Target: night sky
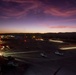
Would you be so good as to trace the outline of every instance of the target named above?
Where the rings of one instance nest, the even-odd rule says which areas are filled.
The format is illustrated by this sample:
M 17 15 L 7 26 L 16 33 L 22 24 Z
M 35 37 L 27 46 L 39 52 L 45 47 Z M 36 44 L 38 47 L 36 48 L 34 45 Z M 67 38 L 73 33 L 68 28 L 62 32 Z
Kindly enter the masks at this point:
M 76 0 L 0 0 L 0 33 L 16 33 L 14 32 L 19 33 L 40 33 L 55 32 L 55 33 L 62 32 L 76 32 Z

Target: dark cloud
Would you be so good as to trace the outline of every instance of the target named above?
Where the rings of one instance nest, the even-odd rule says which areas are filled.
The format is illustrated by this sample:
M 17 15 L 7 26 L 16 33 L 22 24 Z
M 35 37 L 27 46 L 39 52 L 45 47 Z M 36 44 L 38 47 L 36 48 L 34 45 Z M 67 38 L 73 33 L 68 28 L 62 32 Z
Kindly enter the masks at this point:
M 4 17 L 2 18 L 6 17 L 4 18 L 16 17 L 20 17 L 26 15 L 30 12 L 32 11 L 30 10 L 36 10 L 35 13 L 39 11 L 39 9 L 42 10 L 43 13 L 49 15 L 47 14 L 55 16 L 67 17 L 72 16 L 76 16 L 76 0 L 1 0 L 0 3 L 0 18 Z

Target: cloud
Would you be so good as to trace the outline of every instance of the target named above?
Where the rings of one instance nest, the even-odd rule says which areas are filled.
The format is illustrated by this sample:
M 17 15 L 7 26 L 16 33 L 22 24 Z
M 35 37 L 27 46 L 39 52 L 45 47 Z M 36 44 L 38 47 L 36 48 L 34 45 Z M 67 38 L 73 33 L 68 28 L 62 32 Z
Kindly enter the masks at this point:
M 68 26 L 62 25 L 58 25 L 56 26 L 48 26 L 48 28 L 76 28 L 75 24 L 74 26 Z
M 8 18 L 13 17 L 22 17 L 20 16 L 24 17 L 23 16 L 28 14 L 30 12 L 31 14 L 31 10 L 37 10 L 32 12 L 39 14 L 37 13 L 38 9 L 42 10 L 42 13 L 46 14 L 44 15 L 48 15 L 48 14 L 53 16 L 62 17 L 66 17 L 75 16 L 76 14 L 76 2 L 75 4 L 74 0 L 61 0 L 63 1 L 59 0 L 1 0 L 0 3 L 1 3 L 0 6 L 0 13 L 1 11 L 0 18 L 2 18 L 3 17 L 4 19 L 4 16 Z
M 25 3 L 29 2 L 31 2 L 29 3 L 34 2 L 38 0 L 3 0 L 1 1 L 10 2 L 14 2 L 21 3 Z
M 67 17 L 76 15 L 76 9 L 73 9 L 65 10 L 58 8 L 51 7 L 44 9 L 44 13 L 47 14 L 49 14 L 55 16 Z
M 0 7 L 0 12 L 3 14 L 0 14 L 0 18 L 2 18 L 3 17 L 4 19 L 4 16 L 9 18 L 12 17 L 17 17 L 27 15 L 29 11 L 33 10 L 39 7 L 39 3 L 36 2 L 38 1 L 30 0 L 3 0 L 2 5 Z
M 43 10 L 44 8 L 44 13 L 47 14 L 55 16 L 64 17 L 76 16 L 76 1 L 74 0 L 43 0 L 45 1 L 44 4 L 45 4 Z

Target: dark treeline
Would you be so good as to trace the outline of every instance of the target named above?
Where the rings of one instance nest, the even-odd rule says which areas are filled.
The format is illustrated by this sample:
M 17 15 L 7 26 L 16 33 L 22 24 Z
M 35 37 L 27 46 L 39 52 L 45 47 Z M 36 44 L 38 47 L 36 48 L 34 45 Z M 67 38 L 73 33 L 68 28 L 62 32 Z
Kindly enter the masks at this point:
M 43 37 L 44 38 L 51 39 L 49 38 L 54 39 L 62 40 L 66 42 L 71 42 L 76 43 L 76 33 L 46 33 L 48 34 L 44 34 Z

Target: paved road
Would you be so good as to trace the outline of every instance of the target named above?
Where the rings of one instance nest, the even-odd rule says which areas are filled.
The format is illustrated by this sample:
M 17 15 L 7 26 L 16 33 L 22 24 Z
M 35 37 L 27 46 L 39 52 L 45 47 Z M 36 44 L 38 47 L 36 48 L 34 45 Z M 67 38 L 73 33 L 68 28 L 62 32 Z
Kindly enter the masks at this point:
M 10 56 L 10 55 L 16 58 L 16 60 L 20 61 L 18 62 L 26 63 L 30 65 L 28 69 L 26 70 L 24 65 L 24 67 L 22 71 L 20 73 L 20 71 L 22 68 L 17 71 L 18 70 L 10 71 L 10 73 L 6 74 L 3 75 L 23 75 L 21 74 L 26 75 L 76 75 L 75 71 L 76 72 L 75 68 L 76 70 L 76 63 L 75 65 L 76 61 L 76 51 L 65 51 L 63 56 L 62 56 L 57 55 L 53 52 L 59 50 L 54 46 L 51 44 L 47 44 L 45 45 L 44 41 L 42 44 L 41 42 L 39 43 L 35 44 L 37 43 L 32 44 L 34 43 L 29 44 L 25 47 L 23 46 L 22 50 L 20 47 L 18 50 L 12 49 L 8 51 L 5 51 L 6 56 Z M 43 58 L 40 54 L 42 52 L 44 52 L 47 56 L 47 58 Z M 72 68 L 72 72 L 71 70 Z M 36 46 L 37 45 L 39 46 Z M 24 48 L 26 49 L 23 49 Z

